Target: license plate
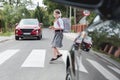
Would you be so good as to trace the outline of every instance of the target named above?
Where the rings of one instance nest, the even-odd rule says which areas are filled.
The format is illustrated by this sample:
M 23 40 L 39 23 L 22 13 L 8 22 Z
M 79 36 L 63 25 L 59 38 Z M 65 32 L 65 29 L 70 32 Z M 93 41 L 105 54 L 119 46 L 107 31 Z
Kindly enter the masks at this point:
M 30 35 L 30 33 L 22 33 L 25 35 Z

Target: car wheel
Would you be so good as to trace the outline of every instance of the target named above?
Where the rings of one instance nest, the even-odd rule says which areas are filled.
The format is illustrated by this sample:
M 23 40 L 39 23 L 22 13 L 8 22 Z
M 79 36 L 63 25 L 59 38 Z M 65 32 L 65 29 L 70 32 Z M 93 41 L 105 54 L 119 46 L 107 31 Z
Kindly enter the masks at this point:
M 36 38 L 39 40 L 43 39 L 42 38 L 42 35 L 41 35 Z
M 42 39 L 42 35 L 41 34 L 40 39 Z
M 91 49 L 86 49 L 87 52 L 91 51 L 89 50 Z
M 39 37 L 38 35 L 37 40 L 40 40 L 40 36 Z
M 14 39 L 19 40 L 19 37 L 17 36 L 14 37 L 16 38 Z
M 66 79 L 64 80 L 72 80 L 72 78 L 70 74 L 70 67 L 68 67 L 67 72 Z

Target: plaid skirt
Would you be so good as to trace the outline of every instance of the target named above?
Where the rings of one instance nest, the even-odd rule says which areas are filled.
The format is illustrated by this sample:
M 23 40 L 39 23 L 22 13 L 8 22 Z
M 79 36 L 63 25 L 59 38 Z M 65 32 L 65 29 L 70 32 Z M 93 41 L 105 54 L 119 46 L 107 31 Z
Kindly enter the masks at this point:
M 55 32 L 55 34 L 51 44 L 52 44 L 52 47 L 57 47 L 61 48 L 63 45 L 62 44 L 63 36 L 63 32 L 59 31 L 61 32 Z

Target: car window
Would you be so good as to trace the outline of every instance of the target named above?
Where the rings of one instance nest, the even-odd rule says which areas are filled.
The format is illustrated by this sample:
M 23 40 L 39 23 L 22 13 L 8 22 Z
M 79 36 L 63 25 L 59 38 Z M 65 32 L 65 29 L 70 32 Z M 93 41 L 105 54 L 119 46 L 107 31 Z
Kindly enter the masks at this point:
M 31 20 L 27 19 L 29 20 L 26 19 L 25 20 L 21 20 L 19 25 L 21 26 L 22 25 L 38 25 L 38 21 L 36 20 L 29 19 Z

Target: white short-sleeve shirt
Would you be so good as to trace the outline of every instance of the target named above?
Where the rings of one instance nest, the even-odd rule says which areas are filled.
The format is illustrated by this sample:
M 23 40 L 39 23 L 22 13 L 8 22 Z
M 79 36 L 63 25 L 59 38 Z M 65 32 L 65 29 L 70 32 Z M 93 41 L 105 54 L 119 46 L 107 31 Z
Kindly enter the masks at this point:
M 63 20 L 60 18 L 58 18 L 54 23 L 54 27 L 57 28 L 61 27 L 63 30 L 64 28 Z

